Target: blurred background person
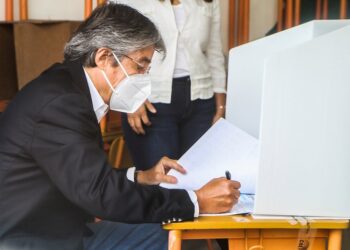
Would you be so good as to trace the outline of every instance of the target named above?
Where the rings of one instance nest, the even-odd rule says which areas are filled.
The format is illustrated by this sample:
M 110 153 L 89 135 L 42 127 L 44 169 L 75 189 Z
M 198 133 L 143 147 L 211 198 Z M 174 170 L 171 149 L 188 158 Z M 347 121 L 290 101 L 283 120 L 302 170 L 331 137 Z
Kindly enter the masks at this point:
M 144 170 L 153 166 L 162 156 L 166 156 L 177 159 L 195 143 L 210 127 L 215 121 L 224 116 L 225 112 L 226 90 L 226 75 L 224 65 L 225 61 L 222 49 L 220 29 L 220 4 L 218 0 L 120 0 L 116 2 L 126 4 L 135 8 L 154 22 L 157 26 L 165 42 L 167 53 L 165 58 L 155 52 L 151 65 L 150 73 L 152 84 L 152 92 L 148 102 L 135 112 L 131 114 L 122 114 L 122 124 L 127 145 L 130 151 L 137 170 Z

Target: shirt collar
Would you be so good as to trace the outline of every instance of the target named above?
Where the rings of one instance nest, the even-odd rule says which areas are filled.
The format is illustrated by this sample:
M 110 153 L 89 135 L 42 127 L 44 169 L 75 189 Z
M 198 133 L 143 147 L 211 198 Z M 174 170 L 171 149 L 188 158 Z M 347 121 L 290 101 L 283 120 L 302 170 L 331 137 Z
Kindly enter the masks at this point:
M 97 90 L 90 77 L 84 67 L 84 70 L 88 85 L 92 101 L 94 112 L 99 123 L 101 120 L 106 114 L 108 112 L 109 106 L 105 103 L 100 95 Z

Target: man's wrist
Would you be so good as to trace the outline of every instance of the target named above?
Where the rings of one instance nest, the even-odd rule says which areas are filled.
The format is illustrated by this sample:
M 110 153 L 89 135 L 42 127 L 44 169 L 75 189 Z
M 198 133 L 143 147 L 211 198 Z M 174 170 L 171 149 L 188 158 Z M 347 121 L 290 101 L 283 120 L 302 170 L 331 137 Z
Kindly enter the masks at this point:
M 138 181 L 138 177 L 141 175 L 139 174 L 143 171 L 137 170 L 135 170 L 134 173 L 134 182 L 137 183 L 141 183 Z
M 144 171 L 136 170 L 136 168 L 134 167 L 130 167 L 127 171 L 127 179 L 135 183 L 142 183 L 142 174 L 140 174 Z M 141 175 L 141 179 L 140 177 Z
M 194 206 L 194 216 L 195 218 L 199 216 L 199 207 L 198 198 L 196 192 L 191 190 L 185 190 L 187 191 L 190 198 Z

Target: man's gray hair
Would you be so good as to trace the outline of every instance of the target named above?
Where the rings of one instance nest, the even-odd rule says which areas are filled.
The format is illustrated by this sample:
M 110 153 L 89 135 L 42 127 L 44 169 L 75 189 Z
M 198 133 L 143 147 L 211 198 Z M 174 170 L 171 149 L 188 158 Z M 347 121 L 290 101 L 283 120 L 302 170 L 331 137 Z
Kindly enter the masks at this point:
M 130 53 L 153 45 L 156 51 L 165 53 L 165 46 L 160 34 L 153 22 L 133 8 L 125 5 L 110 2 L 96 8 L 92 13 L 79 27 L 70 40 L 65 46 L 64 51 L 64 58 L 71 61 L 80 60 L 84 66 L 91 67 L 96 66 L 95 61 L 95 57 L 96 53 L 99 48 L 109 48 L 118 56 L 126 55 Z

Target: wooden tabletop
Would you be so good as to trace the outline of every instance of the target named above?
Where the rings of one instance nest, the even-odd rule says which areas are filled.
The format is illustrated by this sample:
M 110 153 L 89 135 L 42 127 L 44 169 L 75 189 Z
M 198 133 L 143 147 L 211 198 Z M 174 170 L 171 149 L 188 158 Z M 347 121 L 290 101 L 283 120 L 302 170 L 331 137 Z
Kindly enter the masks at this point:
M 163 228 L 167 230 L 175 230 L 198 229 L 272 229 L 276 228 L 283 229 L 301 229 L 305 228 L 314 229 L 344 229 L 348 228 L 349 224 L 349 220 L 317 220 L 311 219 L 308 224 L 306 223 L 298 223 L 294 220 L 282 219 L 254 219 L 250 216 L 233 215 L 235 216 L 206 216 L 200 217 L 192 221 L 177 223 L 173 223 L 164 225 Z

